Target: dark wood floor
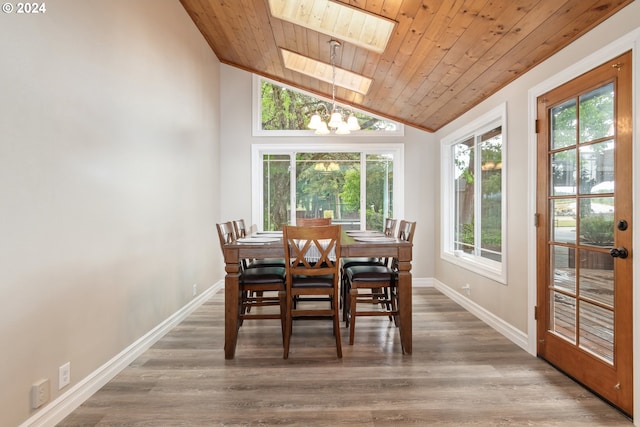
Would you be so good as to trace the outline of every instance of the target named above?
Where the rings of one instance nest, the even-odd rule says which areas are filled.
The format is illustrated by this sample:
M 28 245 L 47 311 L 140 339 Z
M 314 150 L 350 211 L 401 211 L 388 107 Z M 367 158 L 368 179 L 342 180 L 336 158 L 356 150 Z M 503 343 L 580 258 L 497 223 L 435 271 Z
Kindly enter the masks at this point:
M 413 356 L 403 356 L 399 346 L 398 330 L 385 317 L 358 319 L 355 346 L 348 346 L 348 329 L 342 328 L 344 358 L 337 359 L 329 321 L 307 321 L 294 324 L 290 358 L 283 361 L 279 324 L 275 321 L 247 322 L 240 330 L 236 358 L 230 361 L 224 360 L 223 343 L 224 330 L 223 293 L 217 294 L 64 420 L 58 426 L 382 426 L 632 426 L 632 422 L 616 410 L 544 362 L 525 352 L 433 288 L 416 288 L 414 292 Z

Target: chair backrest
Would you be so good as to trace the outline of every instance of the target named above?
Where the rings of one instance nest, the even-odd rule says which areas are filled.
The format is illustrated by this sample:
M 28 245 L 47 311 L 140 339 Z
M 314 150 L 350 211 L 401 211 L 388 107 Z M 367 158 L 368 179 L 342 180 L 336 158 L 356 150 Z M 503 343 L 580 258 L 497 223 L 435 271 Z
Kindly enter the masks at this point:
M 233 220 L 233 226 L 236 238 L 237 239 L 243 238 L 247 237 L 248 232 L 247 231 L 244 220 L 243 219 Z
M 405 241 L 412 243 L 416 224 L 416 222 L 401 220 L 398 229 L 398 238 Z
M 235 242 L 236 239 L 232 223 L 230 222 L 226 222 L 224 223 L 219 223 L 216 225 L 220 242 L 221 249 L 223 249 L 225 244 Z
M 341 225 L 311 226 L 285 226 L 283 228 L 283 237 L 287 274 L 311 276 L 333 274 L 337 276 L 339 272 L 340 257 Z
M 392 218 L 386 218 L 385 220 L 384 229 L 383 231 L 386 236 L 393 236 L 395 235 L 395 231 L 397 220 Z
M 412 243 L 416 225 L 416 222 L 401 220 L 399 224 L 398 231 L 398 239 Z M 397 271 L 398 268 L 398 262 L 397 258 L 392 258 L 392 268 Z
M 296 225 L 299 226 L 320 226 L 331 225 L 331 218 L 297 218 L 296 221 Z

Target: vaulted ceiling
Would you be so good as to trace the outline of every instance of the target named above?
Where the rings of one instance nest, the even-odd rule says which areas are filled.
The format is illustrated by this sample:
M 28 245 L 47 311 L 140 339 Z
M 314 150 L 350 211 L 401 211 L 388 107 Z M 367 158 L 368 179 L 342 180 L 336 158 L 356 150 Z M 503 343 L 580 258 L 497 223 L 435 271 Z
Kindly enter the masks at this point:
M 435 131 L 456 118 L 624 7 L 634 0 L 328 0 L 304 0 L 308 5 L 299 5 L 297 0 L 277 0 L 301 16 L 310 15 L 319 21 L 336 2 L 347 6 L 348 11 L 362 10 L 391 21 L 393 25 L 389 42 L 381 53 L 358 46 L 348 37 L 355 31 L 366 27 L 361 18 L 354 16 L 344 38 L 336 37 L 334 29 L 309 29 L 306 22 L 275 18 L 268 0 L 179 0 L 221 62 L 329 98 L 332 94 L 332 84 L 284 67 L 283 52 L 289 51 L 327 64 L 331 63 L 329 41 L 336 38 L 343 45 L 336 51 L 335 66 L 348 71 L 373 79 L 368 92 L 363 94 L 337 86 L 335 96 L 338 101 L 368 112 L 428 131 Z

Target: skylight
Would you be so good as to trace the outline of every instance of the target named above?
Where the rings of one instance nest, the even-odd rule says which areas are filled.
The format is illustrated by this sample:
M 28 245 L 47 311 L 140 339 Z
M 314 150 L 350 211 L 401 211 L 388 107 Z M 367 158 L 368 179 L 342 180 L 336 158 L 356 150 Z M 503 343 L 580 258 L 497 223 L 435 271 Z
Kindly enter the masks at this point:
M 384 52 L 395 26 L 395 21 L 339 3 L 328 0 L 269 0 L 271 14 L 275 17 L 339 39 L 352 44 L 380 54 Z
M 294 71 L 299 72 L 328 83 L 332 83 L 332 68 L 331 64 L 324 63 L 295 53 L 284 49 L 281 49 L 285 67 Z M 367 93 L 372 82 L 372 79 L 337 67 L 336 68 L 335 85 L 363 94 Z

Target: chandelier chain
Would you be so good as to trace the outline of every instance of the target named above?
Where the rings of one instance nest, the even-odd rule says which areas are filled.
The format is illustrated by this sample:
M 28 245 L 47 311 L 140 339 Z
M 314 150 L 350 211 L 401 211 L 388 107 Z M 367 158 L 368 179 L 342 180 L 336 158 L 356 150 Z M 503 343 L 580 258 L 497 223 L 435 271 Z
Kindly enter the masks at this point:
M 331 53 L 332 75 L 332 111 L 336 110 L 335 92 L 336 66 L 335 68 L 336 56 L 336 50 L 340 45 L 340 43 L 332 39 L 331 44 Z

